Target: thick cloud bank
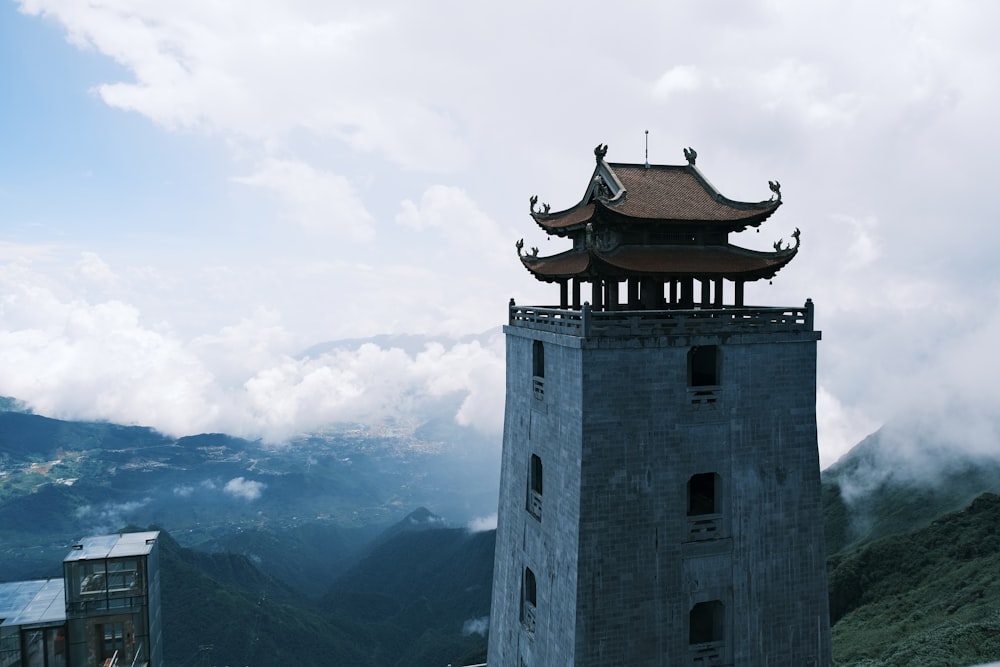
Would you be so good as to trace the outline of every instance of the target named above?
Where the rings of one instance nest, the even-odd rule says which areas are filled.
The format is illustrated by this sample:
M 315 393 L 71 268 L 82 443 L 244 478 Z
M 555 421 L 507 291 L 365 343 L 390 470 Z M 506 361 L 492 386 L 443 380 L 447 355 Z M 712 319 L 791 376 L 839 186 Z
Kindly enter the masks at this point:
M 726 196 L 749 201 L 768 198 L 767 179 L 782 182 L 783 206 L 760 230 L 732 241 L 763 250 L 800 227 L 803 249 L 772 281 L 747 287 L 748 303 L 798 305 L 811 296 L 823 334 L 818 368 L 820 445 L 825 465 L 886 421 L 927 413 L 956 429 L 978 428 L 971 409 L 993 410 L 999 399 L 994 345 L 1000 331 L 999 200 L 994 194 L 1000 108 L 1000 5 L 971 2 L 752 1 L 728 4 L 617 2 L 614 21 L 594 20 L 606 8 L 595 3 L 488 3 L 267 1 L 248 3 L 21 0 L 4 18 L 32 30 L 45 50 L 35 58 L 11 58 L 12 98 L 0 183 L 0 394 L 16 396 L 48 415 L 146 423 L 175 434 L 213 430 L 278 439 L 336 420 L 416 419 L 448 408 L 450 419 L 497 432 L 502 418 L 502 347 L 497 339 L 457 342 L 456 336 L 492 329 L 504 321 L 506 302 L 552 304 L 557 292 L 527 277 L 513 253 L 515 239 L 548 255 L 567 249 L 563 239 L 547 239 L 527 215 L 532 193 L 558 210 L 576 204 L 593 169 L 592 145 L 608 143 L 608 160 L 642 163 L 648 129 L 650 158 L 656 164 L 682 163 L 681 146 L 696 147 L 699 167 Z M 304 358 L 299 352 L 320 341 L 381 334 L 430 333 L 441 341 L 415 351 L 367 344 Z M 65 108 L 37 92 L 37 80 L 64 96 Z
M 145 424 L 174 435 L 213 431 L 278 440 L 339 422 L 378 423 L 390 421 L 413 423 L 444 417 L 486 433 L 497 434 L 502 425 L 503 347 L 499 332 L 464 342 L 428 341 L 415 351 L 366 343 L 305 357 L 288 349 L 292 336 L 267 312 L 217 332 L 185 340 L 168 327 L 146 324 L 136 308 L 120 301 L 89 303 L 81 297 L 62 299 L 52 290 L 23 280 L 25 275 L 0 271 L 2 319 L 0 351 L 5 367 L 0 382 L 0 395 L 16 396 L 40 413 L 59 417 Z M 250 499 L 260 491 L 234 479 L 225 490 Z

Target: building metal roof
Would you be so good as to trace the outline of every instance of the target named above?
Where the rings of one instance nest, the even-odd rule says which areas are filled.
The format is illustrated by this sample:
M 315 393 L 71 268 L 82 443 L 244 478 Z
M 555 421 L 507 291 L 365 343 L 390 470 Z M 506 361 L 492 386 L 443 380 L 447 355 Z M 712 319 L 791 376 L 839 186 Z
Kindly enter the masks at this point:
M 83 560 L 117 558 L 133 556 L 144 556 L 150 554 L 159 535 L 159 531 L 140 532 L 86 537 L 75 544 L 69 554 L 64 558 L 64 562 Z
M 0 625 L 5 627 L 59 624 L 65 621 L 64 579 L 53 579 L 0 583 Z

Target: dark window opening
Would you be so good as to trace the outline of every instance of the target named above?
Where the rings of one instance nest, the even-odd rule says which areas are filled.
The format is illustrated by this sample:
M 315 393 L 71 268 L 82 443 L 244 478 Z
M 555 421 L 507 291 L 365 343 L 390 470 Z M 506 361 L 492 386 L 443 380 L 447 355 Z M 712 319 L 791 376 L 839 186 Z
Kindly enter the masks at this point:
M 530 462 L 527 505 L 528 511 L 540 521 L 542 508 L 543 478 L 543 470 L 541 460 L 539 456 L 532 454 Z
M 689 619 L 689 644 L 694 645 L 724 641 L 724 605 L 717 600 L 698 603 L 691 609 Z
M 545 369 L 544 358 L 544 350 L 543 343 L 538 340 L 534 340 L 532 347 L 532 390 L 534 398 L 540 401 L 544 401 L 544 373 Z
M 693 516 L 719 513 L 717 499 L 717 475 L 713 473 L 700 473 L 692 476 L 689 480 L 687 486 L 687 516 Z
M 544 369 L 544 349 L 542 341 L 538 340 L 533 341 L 532 356 L 532 372 L 534 377 L 543 378 L 545 377 Z
M 534 632 L 535 628 L 535 613 L 537 601 L 536 580 L 535 576 L 531 569 L 526 567 L 524 571 L 524 575 L 522 587 L 521 622 L 529 632 Z
M 112 658 L 117 651 L 123 651 L 125 647 L 123 623 L 107 623 L 95 625 L 98 640 L 98 644 L 101 648 L 101 660 Z
M 543 493 L 543 476 L 542 463 L 539 456 L 532 454 L 531 461 L 531 490 L 540 495 Z
M 719 347 L 714 345 L 707 346 L 698 346 L 691 348 L 688 355 L 689 369 L 689 385 L 693 387 L 719 386 Z

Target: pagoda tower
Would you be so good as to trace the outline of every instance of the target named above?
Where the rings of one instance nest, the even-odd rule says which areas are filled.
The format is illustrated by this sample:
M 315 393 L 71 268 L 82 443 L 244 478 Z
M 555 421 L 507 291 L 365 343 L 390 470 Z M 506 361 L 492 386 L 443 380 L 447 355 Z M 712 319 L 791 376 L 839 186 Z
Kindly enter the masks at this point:
M 781 206 L 780 184 L 771 181 L 772 196 L 763 202 L 738 202 L 722 196 L 697 169 L 694 149 L 685 149 L 685 166 L 606 163 L 606 146 L 597 146 L 595 169 L 579 204 L 555 213 L 531 197 L 531 216 L 546 234 L 571 239 L 572 248 L 546 258 L 517 244 L 519 260 L 536 279 L 559 284 L 559 306 L 509 306 L 505 421 L 488 662 L 491 667 L 724 666 L 828 667 L 831 657 L 815 410 L 816 342 L 811 301 L 800 307 L 745 306 L 744 283 L 771 278 L 799 252 L 798 229 L 792 245 L 777 241 L 771 253 L 731 246 L 728 235 L 759 226 Z

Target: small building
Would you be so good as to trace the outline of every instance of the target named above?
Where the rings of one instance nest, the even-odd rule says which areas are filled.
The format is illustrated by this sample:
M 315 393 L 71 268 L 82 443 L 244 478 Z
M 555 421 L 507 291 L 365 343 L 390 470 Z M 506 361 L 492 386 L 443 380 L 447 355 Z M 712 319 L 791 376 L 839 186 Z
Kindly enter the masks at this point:
M 66 649 L 64 588 L 62 579 L 41 580 L 0 583 L 0 667 L 66 667 Z
M 536 278 L 559 286 L 558 304 L 541 306 L 510 305 L 506 336 L 506 403 L 488 663 L 524 667 L 761 666 L 828 667 L 831 655 L 816 425 L 816 342 L 812 302 L 792 307 L 746 305 L 745 283 L 772 278 L 799 253 L 799 231 L 790 234 L 795 243 L 775 242 L 772 251 L 754 251 L 730 243 L 729 235 L 762 225 L 781 205 L 780 184 L 770 182 L 771 198 L 745 203 L 722 196 L 695 167 L 696 152 L 685 149 L 685 166 L 607 163 L 605 146 L 597 146 L 595 167 L 580 202 L 559 212 L 531 197 L 531 216 L 544 233 L 569 240 L 571 248 L 548 257 L 517 242 L 519 261 Z
M 162 663 L 158 531 L 85 537 L 74 545 L 63 562 L 64 578 L 0 584 L 0 667 L 159 667 Z
M 69 667 L 80 665 L 100 665 L 109 660 L 117 660 L 110 664 L 161 666 L 162 662 L 162 646 L 160 608 L 159 556 L 157 547 L 158 531 L 87 537 L 74 546 L 63 562 L 64 574 Z

